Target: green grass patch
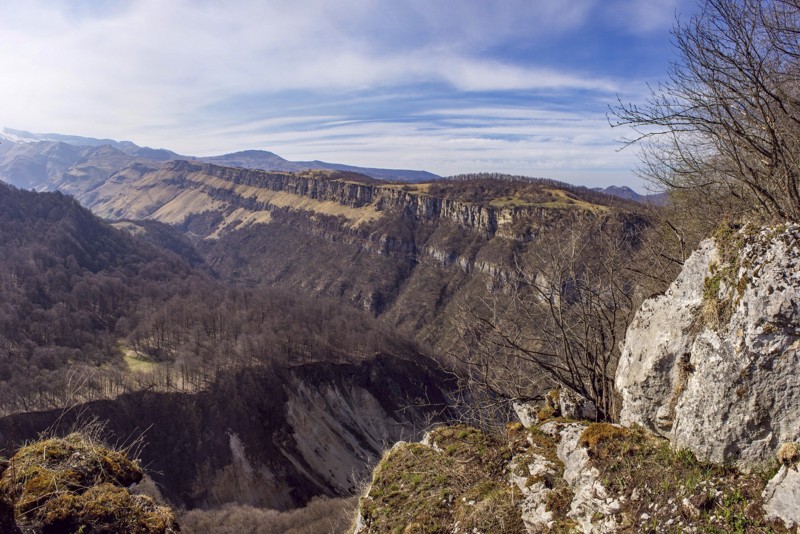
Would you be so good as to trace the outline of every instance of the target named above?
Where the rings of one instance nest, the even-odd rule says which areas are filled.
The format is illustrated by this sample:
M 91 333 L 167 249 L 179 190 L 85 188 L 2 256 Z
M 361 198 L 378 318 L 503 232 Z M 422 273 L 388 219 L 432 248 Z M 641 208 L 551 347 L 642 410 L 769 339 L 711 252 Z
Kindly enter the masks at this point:
M 588 426 L 581 441 L 589 450 L 591 461 L 599 469 L 601 482 L 614 494 L 623 496 L 623 512 L 635 531 L 655 530 L 681 532 L 690 526 L 699 532 L 787 532 L 781 524 L 767 522 L 763 516 L 761 495 L 768 479 L 758 474 L 745 474 L 732 467 L 699 461 L 689 450 L 672 450 L 667 440 L 653 436 L 639 427 L 610 431 L 607 425 L 599 423 Z
M 371 533 L 416 533 L 451 532 L 456 522 L 462 531 L 521 533 L 525 531 L 517 505 L 521 497 L 520 492 L 509 484 L 507 478 L 507 465 L 512 455 L 524 442 L 524 438 L 485 434 L 471 427 L 458 426 L 438 429 L 432 432 L 431 441 L 435 448 L 419 444 L 402 444 L 388 452 L 375 470 L 370 492 L 361 502 L 362 516 Z
M 130 371 L 134 373 L 149 373 L 154 371 L 158 368 L 159 364 L 151 360 L 130 348 L 120 344 L 120 349 L 122 352 L 123 360 Z

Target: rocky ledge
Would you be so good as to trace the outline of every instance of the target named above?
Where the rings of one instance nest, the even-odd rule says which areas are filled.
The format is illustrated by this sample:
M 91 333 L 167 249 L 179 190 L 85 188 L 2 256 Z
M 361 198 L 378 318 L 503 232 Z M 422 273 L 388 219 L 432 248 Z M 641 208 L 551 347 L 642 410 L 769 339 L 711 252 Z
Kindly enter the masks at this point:
M 800 271 L 800 225 L 785 225 L 773 228 L 723 228 L 694 253 L 666 294 L 646 301 L 628 330 L 615 380 L 622 397 L 621 424 L 577 422 L 561 418 L 545 422 L 540 420 L 557 414 L 555 396 L 543 407 L 517 406 L 523 424 L 510 424 L 504 437 L 484 437 L 475 429 L 438 429 L 420 444 L 400 444 L 388 452 L 375 471 L 371 486 L 362 499 L 356 532 L 390 532 L 404 524 L 405 531 L 496 532 L 797 532 L 800 527 Z M 587 417 L 562 406 L 568 417 Z
M 735 468 L 697 460 L 691 452 L 672 450 L 668 441 L 637 427 L 556 419 L 526 427 L 512 422 L 502 436 L 487 434 L 470 427 L 450 427 L 433 430 L 421 443 L 399 443 L 387 452 L 376 469 L 369 487 L 361 499 L 354 534 L 393 532 L 514 533 L 573 532 L 596 533 L 623 532 L 787 532 L 792 523 L 778 521 L 767 474 L 747 474 Z M 792 495 L 783 494 L 782 511 L 788 510 Z M 788 472 L 796 473 L 796 467 L 787 467 Z

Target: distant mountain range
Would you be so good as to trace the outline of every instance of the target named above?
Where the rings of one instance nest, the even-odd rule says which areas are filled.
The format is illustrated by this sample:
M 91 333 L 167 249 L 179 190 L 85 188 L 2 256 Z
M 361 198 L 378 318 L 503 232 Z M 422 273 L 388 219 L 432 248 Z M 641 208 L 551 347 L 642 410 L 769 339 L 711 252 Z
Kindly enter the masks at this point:
M 604 193 L 616 197 L 634 201 L 640 203 L 646 203 L 663 204 L 666 199 L 666 193 L 661 193 L 642 195 L 627 186 L 610 186 L 603 188 L 598 187 L 592 188 L 592 190 Z
M 377 180 L 416 183 L 432 182 L 443 177 L 423 170 L 371 168 L 319 161 L 290 161 L 272 152 L 261 150 L 246 150 L 217 156 L 203 157 L 184 155 L 165 149 L 139 146 L 132 142 L 50 133 L 36 133 L 8 128 L 0 128 L 0 179 L 22 188 L 44 191 L 55 190 L 78 196 L 100 185 L 111 176 L 134 164 L 144 164 L 151 168 L 160 163 L 179 160 L 197 161 L 218 166 L 270 171 L 297 172 L 314 169 L 357 173 Z M 664 204 L 665 194 L 643 195 L 626 186 L 610 186 L 604 188 L 596 187 L 591 190 L 634 202 Z
M 156 149 L 139 146 L 129 141 L 119 141 L 50 133 L 41 134 L 7 128 L 3 128 L 0 132 L 0 157 L 11 153 L 13 158 L 19 157 L 21 151 L 30 159 L 36 153 L 47 153 L 49 158 L 56 152 L 61 152 L 64 158 L 73 153 L 77 159 L 87 156 L 93 157 L 97 154 L 91 150 L 77 151 L 75 147 L 86 149 L 110 148 L 119 152 L 115 158 L 119 160 L 124 155 L 129 157 L 129 164 L 138 159 L 160 162 L 174 160 L 195 160 L 223 166 L 265 170 L 294 172 L 313 169 L 334 170 L 356 172 L 376 179 L 409 182 L 423 182 L 437 180 L 440 176 L 426 171 L 399 169 L 367 168 L 320 161 L 305 161 L 295 162 L 287 160 L 269 151 L 257 150 L 250 150 L 209 157 L 197 157 L 189 155 L 181 155 L 165 149 Z M 22 184 L 12 181 L 14 185 L 29 188 L 30 179 L 21 179 Z M 59 143 L 70 147 L 58 147 Z M 113 155 L 110 151 L 106 150 L 106 155 Z

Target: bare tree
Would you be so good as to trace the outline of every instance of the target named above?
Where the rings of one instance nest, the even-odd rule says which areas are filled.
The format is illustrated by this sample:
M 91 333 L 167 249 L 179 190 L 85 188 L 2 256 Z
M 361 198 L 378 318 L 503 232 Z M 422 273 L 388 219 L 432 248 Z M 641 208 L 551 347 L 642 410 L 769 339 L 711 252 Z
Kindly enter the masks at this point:
M 668 81 L 653 88 L 647 101 L 642 105 L 621 103 L 612 109 L 611 124 L 632 126 L 637 134 L 625 141 L 642 146 L 641 174 L 652 181 L 671 190 L 691 190 L 704 199 L 724 199 L 725 210 L 732 219 L 752 211 L 768 218 L 800 221 L 800 61 L 800 2 L 793 0 L 704 0 L 700 14 L 685 23 L 678 23 L 672 33 L 679 57 L 669 70 Z M 709 209 L 699 203 L 695 207 Z
M 639 302 L 636 290 L 637 270 L 629 268 L 640 230 L 632 221 L 600 217 L 575 224 L 566 231 L 542 236 L 538 245 L 519 258 L 510 293 L 496 295 L 490 300 L 481 300 L 465 308 L 459 325 L 460 341 L 452 352 L 464 367 L 467 379 L 494 393 L 511 398 L 534 398 L 549 387 L 562 386 L 572 390 L 595 402 L 600 419 L 614 419 L 616 411 L 614 376 L 622 339 Z

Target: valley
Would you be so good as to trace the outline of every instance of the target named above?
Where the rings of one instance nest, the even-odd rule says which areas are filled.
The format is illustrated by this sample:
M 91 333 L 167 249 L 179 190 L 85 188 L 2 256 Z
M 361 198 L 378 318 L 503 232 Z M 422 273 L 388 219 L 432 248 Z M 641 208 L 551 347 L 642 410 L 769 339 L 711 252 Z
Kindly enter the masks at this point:
M 665 0 L 657 2 L 277 2 L 132 2 L 0 2 L 2 98 L 0 125 L 0 534 L 425 534 L 800 533 L 800 0 Z
M 101 421 L 105 440 L 142 440 L 139 455 L 161 498 L 174 507 L 211 515 L 191 517 L 212 522 L 228 505 L 288 511 L 322 498 L 345 498 L 357 493 L 385 449 L 400 440 L 415 441 L 436 424 L 458 421 L 495 427 L 510 418 L 510 399 L 536 399 L 559 380 L 559 375 L 536 372 L 538 363 L 521 359 L 513 345 L 491 349 L 496 340 L 484 328 L 489 318 L 519 328 L 518 341 L 541 352 L 545 362 L 557 362 L 556 347 L 529 337 L 553 317 L 544 291 L 562 294 L 560 314 L 578 309 L 587 288 L 569 288 L 575 269 L 596 276 L 611 272 L 642 248 L 644 232 L 653 224 L 646 209 L 630 201 L 548 180 L 479 173 L 422 183 L 387 182 L 342 169 L 288 171 L 227 167 L 188 159 L 145 160 L 110 146 L 53 149 L 37 143 L 27 147 L 26 156 L 5 152 L 0 178 L 19 183 L 17 171 L 47 179 L 19 184 L 38 189 L 62 189 L 63 193 L 34 193 L 0 185 L 3 214 L 0 230 L 6 252 L 0 282 L 6 304 L 0 333 L 0 455 L 43 433 L 61 435 Z M 612 328 L 623 328 L 639 297 L 634 275 L 619 295 L 628 300 Z M 504 317 L 490 307 L 512 311 L 531 297 L 537 316 Z M 575 256 L 566 264 L 549 257 L 571 242 Z M 48 164 L 32 170 L 32 146 Z M 608 337 L 602 358 L 618 350 L 614 337 Z M 491 353 L 496 365 L 485 368 L 484 355 Z

